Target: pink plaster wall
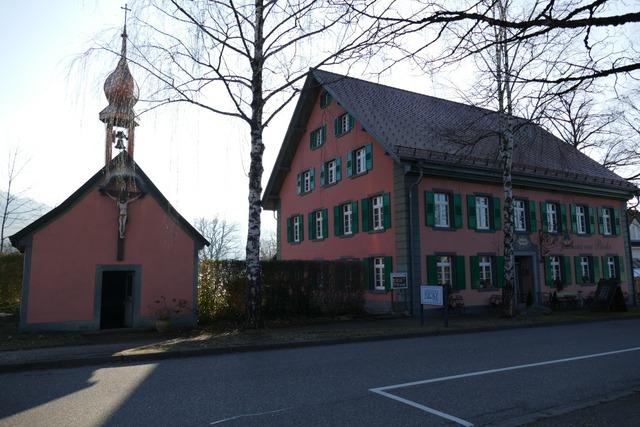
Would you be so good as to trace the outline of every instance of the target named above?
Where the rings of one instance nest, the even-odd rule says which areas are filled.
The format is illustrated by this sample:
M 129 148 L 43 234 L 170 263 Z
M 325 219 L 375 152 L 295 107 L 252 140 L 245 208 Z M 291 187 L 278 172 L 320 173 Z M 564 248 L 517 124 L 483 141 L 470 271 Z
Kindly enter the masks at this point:
M 95 187 L 78 200 L 73 207 L 34 234 L 32 248 L 27 323 L 75 321 L 93 320 L 96 264 L 142 264 L 140 315 L 149 317 L 154 311 L 154 300 L 163 295 L 168 299 L 186 299 L 193 308 L 193 268 L 194 244 L 192 238 L 175 222 L 170 218 L 150 194 L 130 204 L 126 233 L 124 261 L 116 262 L 118 212 L 114 200 L 101 195 Z
M 419 207 L 421 250 L 421 265 L 423 282 L 426 282 L 426 256 L 438 252 L 449 252 L 465 256 L 466 280 L 466 289 L 462 292 L 466 305 L 487 305 L 492 292 L 479 291 L 470 288 L 470 277 L 469 256 L 476 255 L 480 252 L 494 252 L 498 255 L 502 255 L 502 232 L 480 232 L 468 228 L 466 195 L 476 193 L 488 193 L 501 199 L 501 209 L 504 205 L 501 185 L 473 183 L 443 178 L 424 177 L 419 186 Z M 424 191 L 449 190 L 460 195 L 462 200 L 463 227 L 454 231 L 436 230 L 425 225 L 425 210 Z M 550 248 L 550 254 L 557 254 L 574 257 L 580 254 L 591 254 L 595 256 L 603 256 L 607 254 L 615 254 L 626 257 L 623 236 L 603 236 L 596 234 L 583 236 L 570 233 L 574 244 L 573 248 L 563 248 L 559 242 Z M 566 223 L 569 228 L 571 223 L 569 204 L 586 204 L 593 207 L 600 206 L 611 206 L 619 209 L 620 204 L 619 200 L 548 191 L 536 190 L 514 187 L 514 196 L 536 201 L 537 230 L 541 229 L 540 201 L 551 200 L 568 205 Z M 562 289 L 567 292 L 575 292 L 582 290 L 586 295 L 596 287 L 574 284 Z M 544 264 L 537 264 L 541 292 L 549 292 L 549 288 L 544 285 Z M 535 245 L 539 245 L 538 232 L 528 234 Z M 625 264 L 625 274 L 628 278 L 630 267 Z M 572 278 L 575 282 L 572 257 Z
M 395 228 L 392 208 L 391 228 L 381 232 L 362 232 L 362 210 L 359 203 L 358 210 L 359 232 L 349 237 L 338 237 L 334 236 L 333 206 L 349 201 L 354 201 L 383 192 L 388 192 L 393 206 L 393 161 L 363 128 L 357 120 L 350 132 L 336 139 L 333 134 L 333 119 L 346 111 L 334 100 L 323 110 L 319 106 L 318 99 L 308 122 L 306 131 L 299 142 L 291 168 L 280 191 L 281 209 L 279 218 L 282 259 L 295 259 L 306 260 L 321 259 L 328 260 L 346 257 L 362 258 L 372 256 L 395 256 Z M 372 142 L 372 169 L 365 174 L 355 177 L 346 177 L 346 158 L 347 152 Z M 320 241 L 309 241 L 308 236 L 308 214 L 313 211 L 325 207 L 328 211 L 328 237 Z M 320 165 L 338 156 L 342 157 L 342 179 L 336 184 L 325 187 L 320 187 Z M 300 243 L 287 243 L 287 217 L 301 213 L 304 217 L 304 240 Z M 315 189 L 309 193 L 302 195 L 296 194 L 296 178 L 297 174 L 311 167 L 315 167 Z M 327 125 L 327 140 L 324 145 L 312 151 L 309 146 L 309 133 L 323 124 Z

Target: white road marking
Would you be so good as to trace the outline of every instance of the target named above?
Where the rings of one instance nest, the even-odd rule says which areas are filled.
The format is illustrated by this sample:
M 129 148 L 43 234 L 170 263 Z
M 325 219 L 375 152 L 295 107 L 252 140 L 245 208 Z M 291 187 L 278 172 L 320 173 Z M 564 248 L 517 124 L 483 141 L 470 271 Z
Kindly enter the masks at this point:
M 410 400 L 399 397 L 385 391 L 420 385 L 428 384 L 484 375 L 547 365 L 563 363 L 607 356 L 625 353 L 629 352 L 640 351 L 640 347 L 633 347 L 624 349 L 559 359 L 494 369 L 473 372 L 430 379 L 386 386 L 370 389 L 369 391 L 392 399 L 406 404 L 429 413 L 436 415 L 467 427 L 473 426 L 473 424 L 457 417 L 442 412 Z
M 247 414 L 243 414 L 223 419 L 211 422 L 210 425 L 214 425 L 241 418 L 248 417 L 258 416 L 276 413 L 284 411 L 291 409 L 292 408 L 284 408 L 275 410 L 256 413 Z

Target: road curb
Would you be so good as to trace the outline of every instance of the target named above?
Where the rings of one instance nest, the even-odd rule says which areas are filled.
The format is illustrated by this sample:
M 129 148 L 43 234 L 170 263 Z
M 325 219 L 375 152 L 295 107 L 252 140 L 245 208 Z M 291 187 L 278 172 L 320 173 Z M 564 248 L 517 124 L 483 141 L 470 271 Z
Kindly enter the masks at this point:
M 74 356 L 76 357 L 28 361 L 24 362 L 0 364 L 0 374 L 21 372 L 35 370 L 57 369 L 104 365 L 121 365 L 142 363 L 179 358 L 185 358 L 240 353 L 299 348 L 369 342 L 417 338 L 435 336 L 457 335 L 484 332 L 494 332 L 506 330 L 559 326 L 613 321 L 620 320 L 638 320 L 640 315 L 620 318 L 616 317 L 597 319 L 584 319 L 532 324 L 495 326 L 456 330 L 445 330 L 405 333 L 344 338 L 339 338 L 311 341 L 289 342 L 209 348 L 191 349 L 182 349 L 138 354 Z

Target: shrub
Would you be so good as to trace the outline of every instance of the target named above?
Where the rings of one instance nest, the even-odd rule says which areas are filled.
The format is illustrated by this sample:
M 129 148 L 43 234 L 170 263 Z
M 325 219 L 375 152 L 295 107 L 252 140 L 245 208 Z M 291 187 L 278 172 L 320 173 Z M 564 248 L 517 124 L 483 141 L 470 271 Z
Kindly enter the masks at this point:
M 273 319 L 288 317 L 351 314 L 361 313 L 363 306 L 363 292 L 362 267 L 359 261 L 273 261 L 261 261 L 262 273 L 261 279 L 263 296 L 262 310 L 265 317 Z M 245 313 L 246 279 L 245 261 L 227 260 L 216 261 L 204 260 L 200 264 L 200 279 L 198 297 L 199 318 L 201 322 L 210 322 L 217 319 L 243 320 Z
M 20 253 L 11 253 L 9 254 L 0 254 L 0 311 L 4 311 L 17 312 L 19 308 L 22 282 L 23 255 Z

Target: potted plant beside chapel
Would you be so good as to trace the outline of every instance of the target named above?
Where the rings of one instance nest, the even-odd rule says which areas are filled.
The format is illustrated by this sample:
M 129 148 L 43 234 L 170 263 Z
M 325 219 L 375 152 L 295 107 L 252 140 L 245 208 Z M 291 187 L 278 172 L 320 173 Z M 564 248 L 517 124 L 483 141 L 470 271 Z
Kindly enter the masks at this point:
M 166 297 L 161 296 L 158 300 L 155 301 L 156 306 L 155 313 L 155 327 L 158 332 L 163 333 L 169 330 L 171 326 L 171 320 L 172 316 L 188 311 L 188 305 L 186 300 L 173 298 L 170 305 L 167 301 Z

